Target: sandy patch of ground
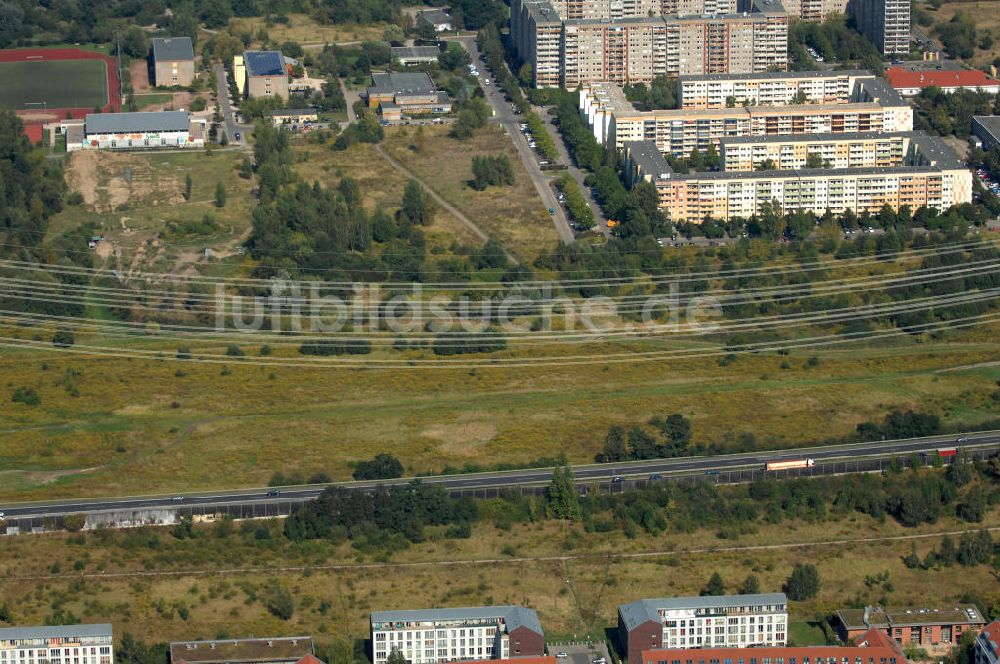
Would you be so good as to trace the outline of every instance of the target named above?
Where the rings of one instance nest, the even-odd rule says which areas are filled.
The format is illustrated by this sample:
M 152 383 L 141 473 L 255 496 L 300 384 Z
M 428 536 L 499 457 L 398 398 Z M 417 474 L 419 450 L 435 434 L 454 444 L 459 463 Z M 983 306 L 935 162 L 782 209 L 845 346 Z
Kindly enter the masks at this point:
M 142 59 L 140 60 L 135 60 L 131 63 L 129 71 L 132 89 L 133 93 L 142 93 L 150 90 L 150 86 L 148 64 L 146 60 Z
M 0 475 L 15 475 L 23 477 L 25 480 L 33 484 L 49 484 L 65 476 L 88 473 L 98 470 L 101 467 L 91 467 L 89 468 L 64 470 L 60 471 L 28 471 L 16 470 L 0 471 Z
M 75 152 L 70 155 L 66 176 L 68 185 L 72 190 L 81 192 L 87 205 L 97 212 L 110 212 L 128 204 L 138 204 L 154 206 L 163 205 L 175 205 L 183 202 L 182 184 L 177 178 L 157 172 L 145 161 L 130 154 L 83 150 Z
M 422 432 L 423 436 L 438 440 L 442 443 L 437 447 L 439 452 L 449 455 L 470 457 L 479 453 L 479 448 L 497 435 L 497 429 L 493 424 L 474 421 L 470 422 L 451 424 L 438 424 L 431 427 Z

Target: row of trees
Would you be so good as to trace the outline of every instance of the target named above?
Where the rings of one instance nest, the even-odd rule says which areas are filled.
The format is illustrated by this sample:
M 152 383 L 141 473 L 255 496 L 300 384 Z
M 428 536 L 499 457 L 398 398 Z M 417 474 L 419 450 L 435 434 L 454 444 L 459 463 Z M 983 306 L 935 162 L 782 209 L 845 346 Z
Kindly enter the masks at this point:
M 490 155 L 474 156 L 472 163 L 473 179 L 471 184 L 474 189 L 482 191 L 491 186 L 511 186 L 515 184 L 515 177 L 512 163 L 506 154 L 501 153 L 496 155 Z
M 665 418 L 654 418 L 652 422 L 661 436 L 660 440 L 641 427 L 633 426 L 626 431 L 621 425 L 615 425 L 610 428 L 606 436 L 602 452 L 597 455 L 595 460 L 600 463 L 610 463 L 634 460 L 644 460 L 660 458 L 670 458 L 685 455 L 692 438 L 692 430 L 690 420 L 680 414 L 672 414 Z

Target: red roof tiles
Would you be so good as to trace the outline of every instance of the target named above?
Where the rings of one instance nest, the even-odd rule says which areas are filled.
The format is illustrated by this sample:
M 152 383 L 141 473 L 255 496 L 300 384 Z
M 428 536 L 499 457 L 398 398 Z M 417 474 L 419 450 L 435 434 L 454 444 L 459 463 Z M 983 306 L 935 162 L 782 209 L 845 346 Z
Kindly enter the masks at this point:
M 938 70 L 912 71 L 898 67 L 892 67 L 885 71 L 885 76 L 891 85 L 897 89 L 905 88 L 950 87 L 961 87 L 974 88 L 1000 85 L 999 81 L 988 76 L 981 70 Z

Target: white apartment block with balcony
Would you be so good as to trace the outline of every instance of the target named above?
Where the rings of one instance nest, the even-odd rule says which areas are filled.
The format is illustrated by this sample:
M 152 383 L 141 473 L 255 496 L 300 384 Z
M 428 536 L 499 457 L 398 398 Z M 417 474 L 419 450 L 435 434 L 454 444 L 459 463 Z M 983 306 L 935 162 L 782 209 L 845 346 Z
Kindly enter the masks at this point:
M 113 664 L 113 633 L 111 624 L 81 624 L 77 625 L 0 628 L 0 664 Z

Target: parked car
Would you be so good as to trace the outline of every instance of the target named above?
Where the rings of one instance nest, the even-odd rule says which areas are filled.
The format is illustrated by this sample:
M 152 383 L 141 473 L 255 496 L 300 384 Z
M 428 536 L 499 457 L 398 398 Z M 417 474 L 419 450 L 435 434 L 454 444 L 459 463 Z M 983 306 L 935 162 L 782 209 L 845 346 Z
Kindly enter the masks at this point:
M 564 651 L 560 651 L 556 653 L 555 657 L 558 658 L 567 658 L 568 654 Z

